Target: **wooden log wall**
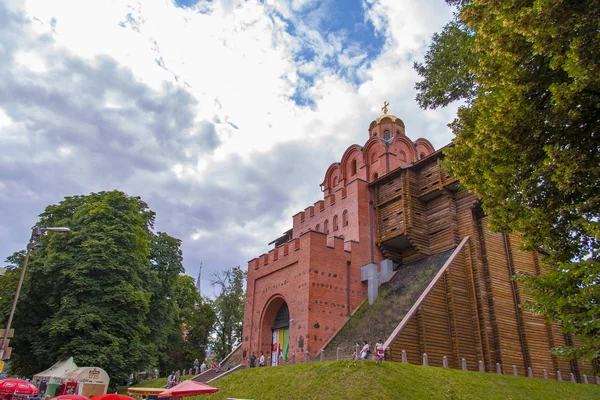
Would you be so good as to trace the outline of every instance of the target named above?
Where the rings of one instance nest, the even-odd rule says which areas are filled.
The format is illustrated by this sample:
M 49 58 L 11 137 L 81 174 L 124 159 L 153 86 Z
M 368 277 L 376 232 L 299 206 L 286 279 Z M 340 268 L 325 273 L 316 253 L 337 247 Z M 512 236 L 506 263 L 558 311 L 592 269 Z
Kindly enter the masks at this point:
M 462 238 L 469 236 L 469 241 L 444 275 L 432 289 L 391 345 L 390 355 L 394 361 L 401 361 L 401 351 L 406 350 L 409 363 L 421 364 L 423 352 L 428 354 L 430 365 L 441 365 L 443 356 L 447 356 L 451 367 L 460 368 L 461 359 L 466 358 L 470 370 L 476 369 L 478 361 L 483 360 L 486 371 L 495 371 L 496 362 L 503 365 L 505 374 L 512 374 L 511 366 L 515 365 L 520 376 L 526 376 L 528 367 L 532 368 L 535 377 L 542 378 L 544 368 L 552 379 L 556 379 L 555 371 L 560 370 L 564 377 L 573 371 L 579 381 L 581 375 L 592 368 L 589 364 L 573 362 L 551 355 L 550 348 L 578 342 L 576 338 L 565 336 L 557 324 L 546 322 L 542 316 L 534 315 L 519 305 L 528 298 L 520 284 L 512 280 L 511 276 L 520 271 L 530 274 L 539 274 L 541 260 L 537 254 L 520 250 L 520 236 L 492 232 L 474 194 L 463 191 L 448 190 L 456 180 L 441 172 L 439 161 L 419 168 L 400 170 L 388 181 L 375 188 L 380 247 L 389 246 L 382 242 L 405 234 L 412 246 L 397 250 L 398 258 L 405 263 L 455 247 Z
M 427 214 L 426 206 L 425 202 L 419 199 L 421 192 L 419 180 L 420 175 L 415 170 L 409 169 L 405 171 L 405 183 L 407 188 L 406 195 L 410 206 L 407 211 L 410 219 L 410 224 L 407 225 L 407 232 L 410 241 L 418 250 L 422 254 L 429 255 L 431 250 L 428 231 Z
M 406 211 L 405 196 L 403 192 L 404 186 L 402 183 L 403 179 L 403 175 L 400 174 L 392 180 L 376 187 L 375 191 L 376 193 L 377 218 L 378 228 L 378 241 L 383 242 L 392 238 L 405 234 L 406 228 Z
M 468 250 L 468 245 L 453 262 L 450 267 L 428 294 L 408 323 L 392 344 L 390 354 L 393 361 L 401 361 L 401 350 L 406 350 L 409 363 L 421 363 L 422 354 L 427 352 L 431 366 L 442 366 L 443 356 L 447 356 L 450 367 L 460 368 L 461 358 L 466 358 L 470 369 L 476 369 L 481 353 L 477 345 L 477 337 L 470 323 L 466 324 L 462 320 L 471 321 L 475 313 L 472 298 L 473 288 L 466 270 L 465 255 Z

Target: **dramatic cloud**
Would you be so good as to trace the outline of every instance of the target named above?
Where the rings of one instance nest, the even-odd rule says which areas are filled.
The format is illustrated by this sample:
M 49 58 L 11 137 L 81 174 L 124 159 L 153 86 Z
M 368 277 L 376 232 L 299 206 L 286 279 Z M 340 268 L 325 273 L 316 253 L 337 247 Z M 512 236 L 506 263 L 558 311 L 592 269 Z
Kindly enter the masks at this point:
M 291 226 L 291 216 L 322 197 L 318 186 L 329 163 L 337 161 L 350 143 L 364 144 L 369 123 L 380 114 L 382 100 L 391 101 L 390 112 L 404 119 L 410 138 L 426 137 L 438 148 L 452 139 L 446 125 L 453 117 L 454 109 L 423 113 L 415 103 L 413 62 L 421 59 L 433 32 L 440 29 L 452 14 L 442 0 L 363 0 L 169 1 L 159 0 L 107 2 L 103 0 L 49 2 L 45 0 L 11 0 L 0 3 L 0 200 L 0 256 L 5 257 L 24 247 L 29 235 L 28 229 L 46 205 L 59 202 L 64 196 L 116 189 L 142 197 L 157 214 L 156 228 L 183 240 L 184 260 L 188 273 L 195 277 L 202 259 L 204 275 L 237 265 L 267 251 L 267 243 Z M 206 278 L 202 290 L 209 295 L 212 291 Z

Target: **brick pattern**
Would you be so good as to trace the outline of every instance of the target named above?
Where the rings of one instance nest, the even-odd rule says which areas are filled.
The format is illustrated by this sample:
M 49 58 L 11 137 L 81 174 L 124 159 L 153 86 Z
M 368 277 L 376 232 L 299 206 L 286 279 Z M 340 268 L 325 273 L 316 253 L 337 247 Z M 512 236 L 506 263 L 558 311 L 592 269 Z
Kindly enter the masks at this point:
M 364 147 L 352 144 L 344 153 L 340 162 L 332 164 L 328 169 L 323 182 L 324 198 L 293 216 L 292 240 L 249 261 L 242 347 L 244 361 L 254 351 L 258 356 L 262 351 L 267 358 L 271 356 L 272 327 L 275 316 L 283 303 L 287 304 L 290 313 L 289 338 L 289 355 L 293 354 L 298 361 L 304 360 L 307 351 L 313 358 L 346 321 L 349 314 L 363 302 L 367 295 L 367 284 L 360 281 L 360 267 L 371 262 L 378 264 L 384 258 L 376 244 L 377 240 L 376 230 L 377 218 L 370 202 L 373 197 L 368 182 L 389 172 L 391 166 L 399 166 L 414 162 L 417 156 L 417 145 L 404 136 L 404 124 L 399 119 L 384 117 L 369 128 L 369 139 Z M 385 146 L 380 140 L 385 130 L 389 130 L 394 140 L 390 146 Z M 435 150 L 421 144 L 419 150 L 431 153 Z M 400 149 L 408 157 L 397 158 Z M 423 139 L 415 143 L 429 143 Z

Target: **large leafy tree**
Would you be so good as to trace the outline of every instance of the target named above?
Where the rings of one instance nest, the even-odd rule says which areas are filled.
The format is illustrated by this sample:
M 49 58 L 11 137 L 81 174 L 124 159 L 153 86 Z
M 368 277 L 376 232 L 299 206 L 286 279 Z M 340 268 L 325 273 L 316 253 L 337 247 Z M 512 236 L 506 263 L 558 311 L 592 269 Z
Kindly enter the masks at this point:
M 73 355 L 78 365 L 95 365 L 107 370 L 113 383 L 121 382 L 128 374 L 159 363 L 159 358 L 168 353 L 169 341 L 174 337 L 183 337 L 180 319 L 180 311 L 173 297 L 174 287 L 183 269 L 181 261 L 180 241 L 163 233 L 153 233 L 154 214 L 140 198 L 129 196 L 117 190 L 81 196 L 67 197 L 57 205 L 48 206 L 40 216 L 39 226 L 68 226 L 72 233 L 65 235 L 50 234 L 43 237 L 41 247 L 32 252 L 14 324 L 16 332 L 11 367 L 16 374 L 31 375 L 44 369 L 56 361 Z M 20 264 L 22 256 L 18 252 L 6 261 L 15 267 Z M 4 295 L 0 303 L 0 312 L 4 309 Z
M 217 359 L 220 360 L 227 356 L 242 340 L 242 330 L 244 311 L 246 273 L 238 265 L 228 270 L 213 274 L 211 284 L 219 288 L 220 292 L 213 304 L 216 315 L 215 331 L 212 346 Z
M 457 7 L 455 18 L 434 40 L 423 64 L 416 64 L 415 69 L 425 79 L 417 84 L 419 104 L 426 109 L 444 106 L 455 100 L 463 100 L 455 121 L 450 125 L 455 135 L 454 146 L 448 149 L 445 165 L 470 190 L 478 194 L 495 230 L 522 232 L 528 248 L 545 250 L 546 254 L 547 275 L 541 278 L 523 277 L 534 300 L 529 307 L 563 323 L 566 332 L 577 334 L 584 344 L 579 348 L 558 349 L 559 353 L 594 360 L 600 359 L 600 298 L 598 288 L 600 277 L 600 59 L 600 0 L 560 1 L 532 0 L 508 0 L 492 2 L 481 0 L 447 0 L 449 4 Z
M 173 329 L 169 338 L 165 353 L 160 363 L 161 374 L 166 375 L 175 370 L 192 368 L 194 359 L 203 360 L 206 356 L 206 352 L 209 341 L 209 336 L 215 321 L 215 313 L 209 302 L 202 299 L 197 290 L 193 278 L 186 276 L 178 276 L 174 283 L 172 294 L 175 304 L 176 316 L 175 325 L 177 329 Z

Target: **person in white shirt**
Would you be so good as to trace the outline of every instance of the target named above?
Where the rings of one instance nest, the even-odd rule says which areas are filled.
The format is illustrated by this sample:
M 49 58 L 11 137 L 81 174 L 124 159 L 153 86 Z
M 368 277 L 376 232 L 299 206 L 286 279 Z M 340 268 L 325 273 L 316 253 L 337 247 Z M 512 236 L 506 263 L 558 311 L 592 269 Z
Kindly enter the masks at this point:
M 259 367 L 264 367 L 265 365 L 265 360 L 264 353 L 262 350 L 261 353 L 259 360 Z
M 363 347 L 361 351 L 361 359 L 367 359 L 370 349 L 369 345 L 367 341 L 364 341 L 364 343 Z
M 376 344 L 376 363 L 381 366 L 384 358 L 384 350 L 383 341 L 384 340 L 380 339 L 379 340 Z

